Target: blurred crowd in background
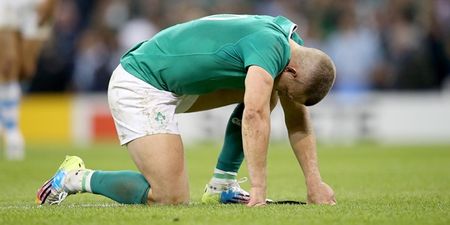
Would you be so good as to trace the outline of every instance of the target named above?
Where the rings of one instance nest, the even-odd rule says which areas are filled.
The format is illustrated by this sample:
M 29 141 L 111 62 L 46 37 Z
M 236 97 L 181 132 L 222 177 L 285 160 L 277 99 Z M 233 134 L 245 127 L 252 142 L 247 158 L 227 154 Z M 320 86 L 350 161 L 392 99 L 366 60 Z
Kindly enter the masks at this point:
M 121 55 L 138 42 L 148 39 L 160 30 L 172 25 L 208 15 L 225 13 L 283 15 L 299 25 L 298 33 L 303 37 L 306 46 L 322 49 L 332 57 L 337 67 L 338 75 L 334 91 L 359 92 L 374 90 L 441 90 L 450 88 L 450 0 L 258 0 L 243 1 L 239 0 L 187 0 L 183 1 L 169 0 L 60 0 L 55 11 L 53 34 L 50 40 L 46 43 L 39 60 L 37 73 L 28 87 L 28 92 L 85 92 L 106 91 L 110 75 L 118 64 Z

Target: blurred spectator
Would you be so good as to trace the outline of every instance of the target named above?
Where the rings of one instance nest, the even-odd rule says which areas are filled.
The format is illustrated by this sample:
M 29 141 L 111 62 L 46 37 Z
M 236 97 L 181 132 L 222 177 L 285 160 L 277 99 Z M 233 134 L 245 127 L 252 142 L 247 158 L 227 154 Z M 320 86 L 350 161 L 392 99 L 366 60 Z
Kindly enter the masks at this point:
M 231 0 L 185 0 L 60 0 L 56 15 L 54 36 L 47 44 L 41 57 L 37 74 L 31 85 L 31 91 L 102 91 L 106 89 L 110 74 L 122 54 L 133 45 L 143 40 L 151 38 L 157 31 L 166 27 L 210 14 L 225 13 L 284 15 L 299 24 L 298 31 L 304 39 L 307 46 L 320 48 L 328 52 L 337 63 L 338 77 L 335 90 L 358 91 L 374 89 L 385 90 L 439 90 L 449 78 L 450 36 L 450 0 L 444 0 L 344 0 L 340 1 L 324 0 L 251 0 L 247 1 Z
M 55 13 L 54 32 L 52 38 L 48 41 L 44 47 L 38 64 L 36 76 L 33 79 L 31 84 L 30 91 L 36 92 L 45 91 L 63 91 L 67 89 L 72 72 L 75 48 L 75 41 L 81 25 L 82 14 L 74 1 L 60 1 L 56 8 Z
M 105 41 L 100 33 L 99 35 L 97 30 L 90 29 L 83 32 L 78 43 L 78 50 L 74 60 L 73 83 L 75 91 L 103 91 L 107 89 L 107 80 L 109 80 L 109 75 L 111 71 L 108 67 L 111 56 L 111 50 L 108 46 L 106 41 Z
M 358 94 L 371 89 L 371 78 L 372 73 L 380 63 L 380 42 L 377 33 L 369 26 L 365 26 L 357 23 L 357 17 L 354 7 L 350 1 L 339 1 L 340 9 L 336 16 L 337 19 L 336 30 L 330 34 L 328 38 L 325 42 L 325 50 L 334 61 L 337 69 L 337 76 L 334 90 L 350 94 Z

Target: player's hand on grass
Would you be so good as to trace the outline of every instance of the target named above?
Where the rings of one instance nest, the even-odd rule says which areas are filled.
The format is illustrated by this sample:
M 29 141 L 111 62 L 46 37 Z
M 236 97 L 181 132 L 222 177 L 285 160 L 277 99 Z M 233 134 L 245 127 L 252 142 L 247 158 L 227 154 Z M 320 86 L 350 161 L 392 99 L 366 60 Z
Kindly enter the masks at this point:
M 252 187 L 250 191 L 250 200 L 248 204 L 246 205 L 249 207 L 255 207 L 262 206 L 266 205 L 266 189 L 261 187 Z
M 335 195 L 333 189 L 327 184 L 321 181 L 316 184 L 310 185 L 308 187 L 307 199 L 309 204 L 320 204 L 335 205 L 336 203 Z

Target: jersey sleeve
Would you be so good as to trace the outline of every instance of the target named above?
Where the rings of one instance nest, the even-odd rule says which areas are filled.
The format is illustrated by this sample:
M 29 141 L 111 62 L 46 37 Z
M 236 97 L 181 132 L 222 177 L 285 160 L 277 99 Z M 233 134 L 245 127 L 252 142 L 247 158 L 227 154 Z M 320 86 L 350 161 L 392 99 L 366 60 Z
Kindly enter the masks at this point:
M 287 64 L 289 60 L 290 56 L 290 47 L 287 39 L 283 35 L 270 32 L 257 32 L 247 36 L 239 41 L 238 46 L 237 46 L 241 55 L 245 68 L 254 65 L 259 66 L 266 70 L 274 78 L 281 73 L 284 68 Z

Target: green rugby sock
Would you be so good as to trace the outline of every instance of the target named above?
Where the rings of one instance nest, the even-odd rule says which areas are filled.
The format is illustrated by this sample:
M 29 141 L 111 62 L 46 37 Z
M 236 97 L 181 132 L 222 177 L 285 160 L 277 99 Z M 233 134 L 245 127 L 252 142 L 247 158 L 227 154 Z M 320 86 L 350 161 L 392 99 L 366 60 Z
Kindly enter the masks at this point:
M 120 203 L 125 204 L 147 204 L 147 199 L 148 193 L 150 186 L 143 175 L 137 172 L 131 171 L 95 171 L 92 176 L 90 182 L 92 193 L 102 195 Z
M 244 157 L 242 139 L 241 124 L 242 116 L 244 108 L 244 104 L 240 102 L 236 107 L 231 115 L 227 125 L 224 142 L 221 153 L 220 153 L 216 167 L 217 169 L 228 172 L 235 172 L 237 173 L 243 161 Z

